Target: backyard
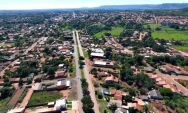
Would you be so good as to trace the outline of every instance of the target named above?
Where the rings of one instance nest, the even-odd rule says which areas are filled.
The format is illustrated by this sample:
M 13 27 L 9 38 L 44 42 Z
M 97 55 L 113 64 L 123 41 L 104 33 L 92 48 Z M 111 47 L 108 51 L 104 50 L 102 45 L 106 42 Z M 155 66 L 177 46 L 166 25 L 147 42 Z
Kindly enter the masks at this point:
M 54 101 L 61 98 L 62 96 L 57 92 L 51 92 L 44 91 L 40 92 L 34 92 L 29 102 L 29 106 L 36 105 L 44 104 L 50 102 Z

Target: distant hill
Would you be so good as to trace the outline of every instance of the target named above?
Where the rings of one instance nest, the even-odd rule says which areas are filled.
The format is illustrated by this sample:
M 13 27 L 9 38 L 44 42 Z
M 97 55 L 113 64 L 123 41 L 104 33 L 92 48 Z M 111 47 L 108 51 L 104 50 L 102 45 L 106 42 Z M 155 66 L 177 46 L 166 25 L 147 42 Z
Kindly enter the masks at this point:
M 95 9 L 99 9 L 112 10 L 135 10 L 144 9 L 142 10 L 151 9 L 166 9 L 164 10 L 173 9 L 179 9 L 188 8 L 188 3 L 164 3 L 166 4 L 161 4 L 153 5 L 155 4 L 140 5 L 107 5 L 93 8 Z
M 173 16 L 188 16 L 188 6 L 187 8 L 179 9 L 174 9 L 160 10 L 152 10 L 154 9 L 150 10 L 145 10 L 145 12 L 152 13 L 159 16 L 164 16 L 168 15 Z

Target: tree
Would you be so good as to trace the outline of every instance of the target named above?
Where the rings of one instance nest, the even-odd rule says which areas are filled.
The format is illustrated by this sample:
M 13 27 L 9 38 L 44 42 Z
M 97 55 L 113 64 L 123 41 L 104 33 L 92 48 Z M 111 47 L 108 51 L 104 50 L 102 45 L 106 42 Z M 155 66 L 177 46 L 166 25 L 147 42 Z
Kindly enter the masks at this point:
M 134 82 L 134 78 L 132 70 L 128 67 L 126 66 L 122 66 L 122 70 L 121 68 L 120 73 L 121 80 L 126 82 L 130 85 Z
M 124 96 L 122 96 L 122 103 L 125 104 L 128 102 L 132 102 L 132 96 L 128 95 Z
M 90 96 L 84 96 L 81 101 L 82 101 L 83 105 L 83 109 L 85 113 L 92 113 L 93 109 L 92 108 L 94 107 L 94 103 L 92 101 Z
M 32 80 L 31 79 L 27 79 L 26 83 L 29 84 L 33 83 L 32 82 Z
M 134 56 L 135 64 L 139 66 L 142 66 L 143 65 L 143 61 L 144 57 L 139 55 L 135 55 L 137 56 Z
M 139 88 L 144 88 L 151 89 L 153 87 L 154 83 L 154 81 L 147 75 L 143 73 L 139 73 L 136 77 L 136 84 L 138 87 Z
M 109 47 L 105 49 L 105 55 L 106 59 L 111 59 L 112 57 L 112 49 L 113 48 Z
M 173 96 L 173 92 L 168 88 L 160 88 L 159 90 L 161 94 L 161 95 L 170 97 Z
M 103 97 L 102 93 L 100 91 L 97 95 L 98 97 L 98 99 L 102 99 Z
M 111 37 L 111 33 L 105 32 L 104 35 L 109 37 L 110 35 Z
M 50 44 L 53 42 L 54 42 L 54 38 L 48 38 L 47 43 Z
M 22 87 L 23 85 L 23 80 L 21 78 L 19 81 L 19 86 Z
M 9 70 L 5 70 L 5 74 L 4 75 L 8 77 L 13 77 L 15 74 Z
M 136 109 L 132 107 L 128 109 L 129 113 L 142 113 L 140 112 Z
M 136 90 L 132 88 L 129 88 L 128 91 L 129 91 L 129 95 L 132 96 L 136 96 Z
M 91 49 L 89 49 L 88 48 L 87 53 L 90 58 L 91 53 L 92 53 Z
M 143 109 L 145 113 L 148 113 L 149 111 L 149 106 L 148 105 L 144 105 L 144 108 Z
M 48 72 L 46 72 L 50 75 L 54 75 L 55 73 L 56 68 L 54 67 L 48 67 Z
M 47 54 L 48 55 L 52 53 L 52 52 L 49 47 L 45 47 L 43 52 Z
M 91 73 L 92 74 L 97 75 L 97 69 L 96 68 L 92 68 Z
M 7 87 L 4 87 L 0 89 L 1 97 L 2 99 L 3 97 L 3 99 L 12 95 L 13 91 L 11 88 Z
M 117 108 L 117 105 L 115 104 L 111 104 L 109 108 L 110 108 L 110 110 L 114 113 Z

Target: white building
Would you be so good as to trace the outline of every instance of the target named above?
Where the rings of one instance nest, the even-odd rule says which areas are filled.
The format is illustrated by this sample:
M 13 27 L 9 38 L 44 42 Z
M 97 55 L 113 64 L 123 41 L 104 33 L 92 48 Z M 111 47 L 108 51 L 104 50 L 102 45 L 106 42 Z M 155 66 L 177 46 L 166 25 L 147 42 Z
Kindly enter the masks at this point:
M 66 99 L 65 98 L 61 98 L 61 99 L 56 100 L 54 108 L 54 110 L 61 110 L 59 111 L 66 109 Z

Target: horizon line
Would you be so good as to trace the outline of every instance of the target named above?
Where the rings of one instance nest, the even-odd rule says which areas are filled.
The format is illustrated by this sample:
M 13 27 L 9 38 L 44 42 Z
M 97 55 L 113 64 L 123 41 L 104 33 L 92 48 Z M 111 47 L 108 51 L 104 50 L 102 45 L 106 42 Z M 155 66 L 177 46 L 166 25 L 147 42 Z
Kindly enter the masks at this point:
M 127 6 L 136 5 L 134 6 L 139 5 L 155 5 L 170 4 L 188 4 L 188 2 L 184 3 L 186 2 L 178 3 L 173 2 L 171 3 L 167 3 L 153 4 L 126 4 L 120 5 L 122 4 L 118 5 L 117 4 L 115 5 L 111 4 L 113 5 L 108 4 L 110 5 L 102 5 L 94 6 L 88 7 L 90 6 L 86 7 L 71 7 L 73 8 L 70 7 L 66 7 L 62 8 L 64 7 L 58 8 L 53 7 L 55 8 L 35 8 L 31 9 L 33 8 L 29 8 L 27 9 L 28 8 L 22 9 L 0 9 L 0 11 L 15 11 L 13 10 L 18 11 L 24 10 L 22 11 L 26 10 L 24 11 L 35 10 L 67 10 L 82 9 L 90 9 L 94 8 L 92 9 L 97 8 L 104 6 Z

